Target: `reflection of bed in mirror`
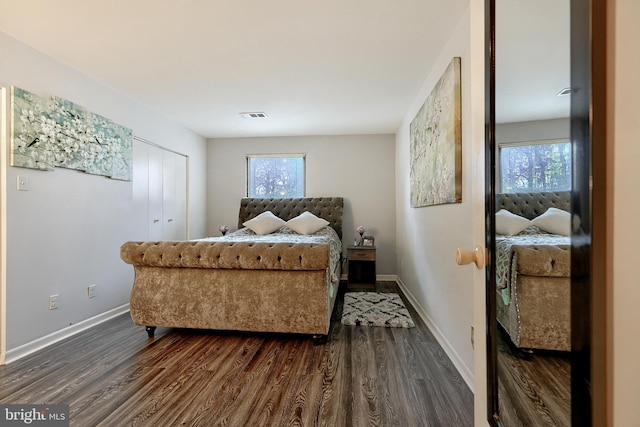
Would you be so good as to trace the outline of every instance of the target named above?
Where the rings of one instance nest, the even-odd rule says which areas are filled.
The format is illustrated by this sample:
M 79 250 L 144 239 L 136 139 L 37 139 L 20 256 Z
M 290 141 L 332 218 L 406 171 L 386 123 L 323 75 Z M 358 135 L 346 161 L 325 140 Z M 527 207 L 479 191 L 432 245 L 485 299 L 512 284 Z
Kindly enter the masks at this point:
M 570 350 L 570 289 L 571 285 L 570 236 L 570 192 L 549 192 L 545 193 L 524 193 L 498 194 L 496 204 L 498 212 L 496 219 L 498 233 L 496 240 L 497 287 L 496 292 L 498 322 L 506 332 L 515 346 L 525 349 Z

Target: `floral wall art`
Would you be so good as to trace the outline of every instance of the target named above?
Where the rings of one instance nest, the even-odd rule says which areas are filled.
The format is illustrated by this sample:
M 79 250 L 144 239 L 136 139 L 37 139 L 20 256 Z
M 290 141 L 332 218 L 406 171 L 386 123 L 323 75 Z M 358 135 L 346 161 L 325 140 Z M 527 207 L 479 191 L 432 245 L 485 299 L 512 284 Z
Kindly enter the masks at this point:
M 132 174 L 132 156 L 133 136 L 131 130 L 72 102 L 58 97 L 44 98 L 23 89 L 13 86 L 11 94 L 12 113 L 11 166 L 45 170 L 52 170 L 57 167 L 79 170 L 87 173 L 109 177 L 114 179 L 130 181 Z
M 462 199 L 461 122 L 461 66 L 459 57 L 454 57 L 411 123 L 410 128 L 410 198 L 412 207 L 419 207 L 451 203 L 460 203 Z

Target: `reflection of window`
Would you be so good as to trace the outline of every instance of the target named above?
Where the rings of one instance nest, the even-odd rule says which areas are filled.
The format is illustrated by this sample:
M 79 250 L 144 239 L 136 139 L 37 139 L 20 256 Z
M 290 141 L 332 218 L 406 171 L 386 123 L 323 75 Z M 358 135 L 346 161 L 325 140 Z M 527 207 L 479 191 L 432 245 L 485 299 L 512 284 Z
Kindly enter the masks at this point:
M 281 198 L 304 197 L 305 193 L 305 154 L 278 154 L 276 155 L 247 155 L 247 193 L 248 197 L 262 197 Z
M 571 143 L 565 140 L 556 140 L 552 141 L 499 144 L 500 177 L 501 191 L 505 193 L 527 192 L 564 191 L 571 189 Z

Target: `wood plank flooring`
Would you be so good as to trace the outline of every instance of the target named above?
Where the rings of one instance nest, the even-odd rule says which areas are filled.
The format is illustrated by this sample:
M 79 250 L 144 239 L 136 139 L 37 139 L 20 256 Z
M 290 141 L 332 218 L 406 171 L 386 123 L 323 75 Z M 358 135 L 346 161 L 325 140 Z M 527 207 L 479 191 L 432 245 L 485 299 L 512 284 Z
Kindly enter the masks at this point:
M 155 339 L 148 339 L 143 327 L 134 326 L 128 314 L 118 317 L 6 366 L 0 366 L 0 403 L 65 403 L 70 405 L 71 426 L 403 426 L 473 426 L 473 395 L 440 346 L 410 305 L 404 300 L 416 324 L 413 329 L 348 326 L 340 324 L 344 288 L 342 284 L 332 323 L 329 343 L 315 347 L 309 337 L 303 336 L 157 328 Z M 375 290 L 400 292 L 394 282 L 379 282 Z
M 500 416 L 505 426 L 512 427 L 567 427 L 571 425 L 571 385 L 569 353 L 564 352 L 540 351 L 535 351 L 531 359 L 526 360 L 518 356 L 507 343 L 506 333 L 500 333 L 498 344 L 498 390 Z

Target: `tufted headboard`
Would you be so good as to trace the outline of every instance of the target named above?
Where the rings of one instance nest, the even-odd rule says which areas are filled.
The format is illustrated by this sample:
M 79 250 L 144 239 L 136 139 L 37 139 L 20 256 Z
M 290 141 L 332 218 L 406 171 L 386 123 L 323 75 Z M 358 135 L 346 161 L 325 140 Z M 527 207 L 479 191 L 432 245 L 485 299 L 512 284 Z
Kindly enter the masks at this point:
M 307 211 L 330 222 L 330 225 L 337 233 L 341 240 L 342 238 L 343 204 L 343 197 L 319 197 L 317 198 L 242 198 L 241 200 L 238 221 L 238 228 L 242 228 L 244 222 L 266 211 L 270 211 L 275 215 L 286 221 L 293 218 L 306 211 Z
M 505 209 L 517 215 L 532 219 L 545 212 L 550 206 L 570 212 L 571 206 L 571 191 L 564 191 L 562 192 L 519 193 L 502 193 L 497 195 L 496 210 Z

